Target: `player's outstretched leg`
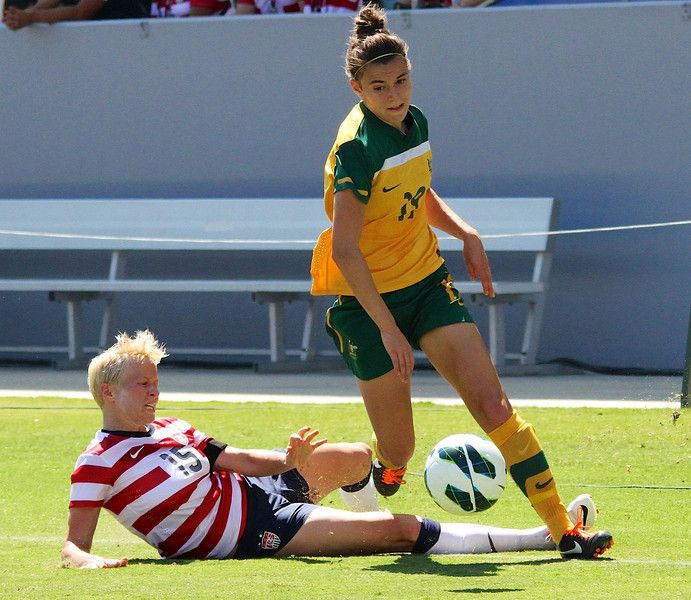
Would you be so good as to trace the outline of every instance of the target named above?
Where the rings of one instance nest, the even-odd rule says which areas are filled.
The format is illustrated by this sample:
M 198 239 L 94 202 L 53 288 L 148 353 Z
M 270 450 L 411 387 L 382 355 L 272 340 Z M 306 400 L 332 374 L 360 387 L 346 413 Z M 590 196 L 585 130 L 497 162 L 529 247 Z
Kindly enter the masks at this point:
M 440 539 L 426 553 L 431 554 L 473 554 L 497 552 L 555 550 L 556 546 L 550 535 L 546 526 L 524 529 L 507 529 L 467 523 L 440 523 Z M 598 510 L 591 496 L 584 493 L 573 500 L 568 506 L 568 514 L 574 522 L 580 519 L 584 524 L 584 529 L 594 524 Z
M 292 540 L 278 552 L 278 556 L 302 555 L 341 556 L 357 554 L 374 554 L 396 552 L 408 552 L 433 555 L 444 554 L 473 554 L 503 552 L 554 550 L 554 544 L 547 534 L 546 527 L 542 526 L 528 529 L 508 529 L 468 523 L 443 523 L 407 514 L 393 514 L 386 512 L 355 513 L 318 506 L 310 515 Z

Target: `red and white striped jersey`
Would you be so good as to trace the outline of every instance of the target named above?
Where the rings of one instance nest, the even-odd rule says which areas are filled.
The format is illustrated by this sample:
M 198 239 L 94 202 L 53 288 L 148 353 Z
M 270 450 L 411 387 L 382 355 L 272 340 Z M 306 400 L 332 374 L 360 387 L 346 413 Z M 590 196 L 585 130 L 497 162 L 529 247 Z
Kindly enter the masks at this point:
M 358 12 L 362 4 L 362 0 L 305 0 L 304 13 L 351 13 Z
M 95 437 L 78 459 L 71 480 L 70 507 L 104 507 L 130 531 L 156 547 L 162 557 L 225 558 L 230 555 L 244 529 L 246 510 L 246 492 L 242 475 L 225 472 L 211 472 L 211 464 L 206 451 L 211 438 L 180 419 L 164 417 L 154 420 L 147 433 L 137 434 L 98 431 Z

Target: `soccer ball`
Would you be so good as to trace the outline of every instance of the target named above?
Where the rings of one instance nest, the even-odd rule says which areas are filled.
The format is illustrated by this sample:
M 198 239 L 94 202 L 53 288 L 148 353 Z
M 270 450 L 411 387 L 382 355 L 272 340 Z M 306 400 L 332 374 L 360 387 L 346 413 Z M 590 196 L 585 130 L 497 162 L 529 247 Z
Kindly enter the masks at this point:
M 431 451 L 426 461 L 424 476 L 425 485 L 432 498 L 440 507 L 449 512 L 459 514 L 484 511 L 494 505 L 502 494 L 506 479 L 506 467 L 504 459 L 498 448 L 489 440 L 473 434 L 455 434 L 442 439 Z

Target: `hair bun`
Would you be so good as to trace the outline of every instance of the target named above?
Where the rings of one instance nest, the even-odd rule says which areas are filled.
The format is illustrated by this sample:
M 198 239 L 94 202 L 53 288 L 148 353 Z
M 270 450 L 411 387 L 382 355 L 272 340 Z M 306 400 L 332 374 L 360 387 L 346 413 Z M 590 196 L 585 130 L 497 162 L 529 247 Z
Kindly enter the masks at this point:
M 354 20 L 354 26 L 353 31 L 356 37 L 362 39 L 380 33 L 389 33 L 386 24 L 386 18 L 384 12 L 375 5 L 370 4 L 363 7 L 357 16 Z

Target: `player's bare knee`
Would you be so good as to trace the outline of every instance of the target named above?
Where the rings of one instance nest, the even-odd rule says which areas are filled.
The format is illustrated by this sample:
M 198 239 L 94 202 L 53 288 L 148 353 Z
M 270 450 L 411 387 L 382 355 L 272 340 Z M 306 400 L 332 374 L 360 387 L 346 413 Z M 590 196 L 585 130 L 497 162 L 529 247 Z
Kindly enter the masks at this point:
M 372 458 L 372 450 L 367 444 L 359 442 L 348 444 L 347 454 L 343 456 L 347 459 L 343 464 L 342 471 L 348 474 L 351 479 L 353 479 L 353 483 L 360 481 L 366 477 L 371 470 Z
M 355 448 L 354 451 L 354 455 L 358 470 L 362 472 L 363 478 L 371 468 L 372 456 L 373 455 L 371 447 L 364 443 L 359 442 L 354 444 Z

